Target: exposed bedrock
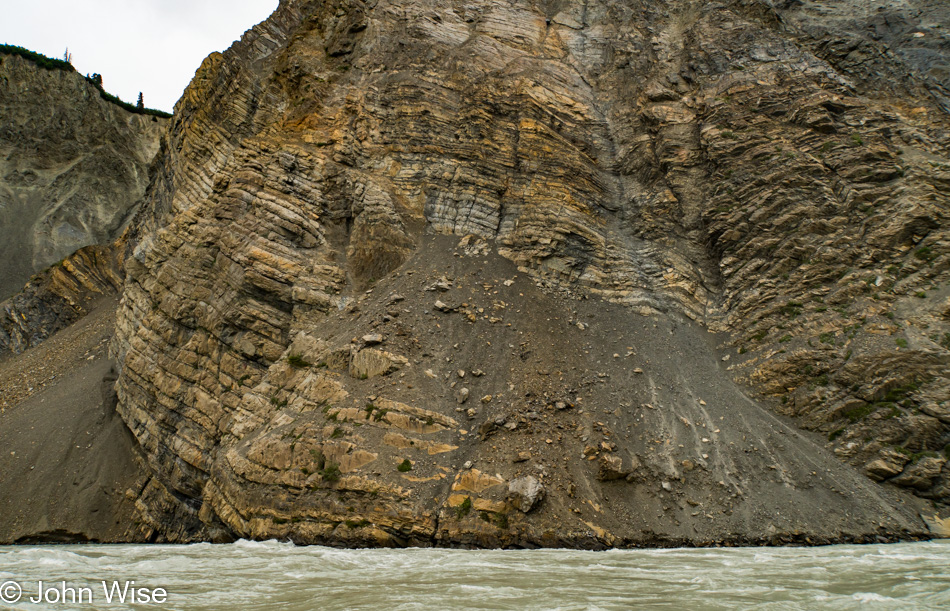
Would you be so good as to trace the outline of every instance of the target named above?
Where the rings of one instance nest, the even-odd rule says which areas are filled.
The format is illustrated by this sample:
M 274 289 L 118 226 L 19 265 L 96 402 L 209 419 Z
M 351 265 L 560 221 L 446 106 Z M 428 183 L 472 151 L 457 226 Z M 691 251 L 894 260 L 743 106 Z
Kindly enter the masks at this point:
M 809 37 L 765 3 L 643 2 L 287 2 L 227 52 L 208 57 L 175 110 L 145 207 L 136 216 L 113 352 L 120 365 L 118 410 L 145 452 L 153 475 L 137 503 L 156 540 L 288 537 L 298 541 L 361 545 L 604 545 L 869 540 L 922 535 L 918 494 L 941 506 L 947 500 L 948 386 L 947 116 L 931 96 L 907 97 L 858 86 L 867 76 L 819 53 Z

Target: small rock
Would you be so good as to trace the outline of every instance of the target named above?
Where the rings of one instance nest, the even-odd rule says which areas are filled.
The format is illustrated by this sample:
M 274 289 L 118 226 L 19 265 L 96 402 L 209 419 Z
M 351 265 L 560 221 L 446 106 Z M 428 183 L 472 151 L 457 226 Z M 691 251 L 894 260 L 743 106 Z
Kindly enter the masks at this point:
M 664 491 L 671 492 L 672 490 L 672 485 L 668 482 L 662 482 L 661 486 Z
M 464 378 L 466 374 L 467 373 L 463 370 L 459 370 L 458 369 L 457 374 L 459 378 Z
M 635 368 L 633 371 L 633 373 L 638 374 L 643 374 L 644 372 L 642 368 Z
M 475 418 L 477 414 L 477 411 L 473 408 L 469 408 L 466 413 L 469 418 Z
M 473 462 L 471 461 L 466 461 L 463 465 L 463 469 L 466 470 L 468 470 L 472 468 L 473 466 Z
M 525 462 L 531 459 L 531 455 L 528 451 L 522 451 L 518 452 L 512 460 L 512 462 L 516 463 Z
M 498 426 L 495 422 L 490 420 L 486 420 L 479 428 L 479 434 L 482 441 L 486 440 L 495 430 Z
M 623 469 L 623 462 L 621 456 L 611 455 L 606 455 L 601 458 L 599 472 L 596 478 L 601 481 L 610 481 L 623 478 L 627 476 L 629 472 Z
M 511 481 L 509 484 L 508 499 L 517 509 L 524 513 L 528 513 L 544 498 L 545 492 L 544 488 L 540 481 L 532 476 L 525 476 Z
M 365 344 L 369 346 L 381 344 L 384 340 L 384 338 L 381 334 L 376 333 L 372 334 L 363 335 L 362 340 Z
M 910 457 L 898 452 L 891 450 L 886 450 L 881 453 L 881 458 L 871 461 L 865 465 L 865 473 L 871 478 L 877 481 L 882 481 L 897 476 L 904 470 L 904 466 L 910 461 Z
M 485 375 L 485 374 L 482 370 L 478 369 L 476 369 L 471 372 L 474 377 L 480 377 Z
M 891 480 L 895 485 L 923 490 L 930 488 L 933 484 L 934 479 L 940 475 L 944 465 L 948 461 L 941 457 L 927 457 L 914 464 L 907 466 L 900 475 Z
M 517 422 L 512 421 L 505 424 L 504 427 L 510 431 L 512 431 L 516 430 L 518 426 Z
M 486 395 L 481 398 L 481 402 L 484 404 L 487 404 L 491 402 L 493 398 L 492 395 Z
M 470 393 L 469 389 L 463 387 L 457 391 L 456 395 L 456 399 L 458 404 L 464 404 L 468 400 Z
M 555 408 L 558 410 L 563 410 L 568 409 L 573 407 L 573 404 L 568 403 L 564 401 L 557 401 L 555 404 Z

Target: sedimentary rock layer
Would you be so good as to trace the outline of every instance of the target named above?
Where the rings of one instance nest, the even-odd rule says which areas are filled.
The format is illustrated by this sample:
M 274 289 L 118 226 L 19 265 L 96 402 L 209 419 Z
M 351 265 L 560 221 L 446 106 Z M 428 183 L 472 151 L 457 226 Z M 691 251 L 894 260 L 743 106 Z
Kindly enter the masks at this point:
M 894 90 L 875 89 L 861 61 L 841 62 L 787 11 L 762 2 L 343 2 L 288 1 L 226 53 L 207 58 L 176 109 L 147 205 L 137 217 L 113 351 L 120 365 L 118 411 L 142 445 L 153 475 L 138 504 L 153 537 L 164 540 L 279 536 L 307 542 L 366 544 L 588 545 L 859 540 L 919 535 L 925 530 L 899 486 L 943 504 L 948 497 L 948 318 L 947 253 L 948 119 L 937 100 L 896 63 Z M 826 438 L 838 456 L 897 486 L 883 488 L 822 450 Z M 801 434 L 768 410 L 781 411 L 822 435 Z M 755 401 L 734 385 L 733 378 L 752 384 Z
M 9 299 L 0 303 L 0 356 L 19 353 L 42 342 L 58 331 L 62 330 L 89 312 L 102 297 L 115 295 L 122 285 L 122 248 L 118 245 L 106 246 L 89 246 L 80 249 L 57 264 L 33 276 L 21 291 Z

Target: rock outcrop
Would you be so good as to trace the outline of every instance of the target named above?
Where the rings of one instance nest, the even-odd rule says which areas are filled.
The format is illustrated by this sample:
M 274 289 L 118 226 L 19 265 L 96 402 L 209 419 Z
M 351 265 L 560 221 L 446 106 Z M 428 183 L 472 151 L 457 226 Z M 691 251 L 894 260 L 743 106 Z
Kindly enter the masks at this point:
M 135 211 L 149 183 L 148 167 L 159 149 L 159 137 L 169 120 L 155 116 L 134 114 L 103 98 L 98 88 L 72 69 L 47 69 L 19 55 L 0 53 L 0 230 L 0 302 L 18 292 L 32 275 L 66 258 L 80 248 L 92 245 L 107 245 L 117 238 Z
M 117 411 L 135 436 L 150 471 L 135 501 L 144 538 L 160 541 L 278 538 L 339 545 L 604 546 L 863 541 L 926 537 L 950 499 L 946 446 L 950 442 L 948 192 L 950 185 L 950 120 L 945 113 L 944 34 L 928 24 L 945 10 L 922 1 L 888 9 L 887 24 L 916 7 L 933 69 L 922 77 L 918 39 L 868 35 L 855 12 L 806 2 L 694 1 L 499 2 L 283 0 L 274 14 L 226 52 L 208 57 L 175 110 L 146 200 L 126 235 L 131 245 L 112 352 L 119 366 Z
M 113 296 L 121 289 L 123 281 L 121 244 L 108 246 L 89 246 L 80 249 L 57 264 L 33 276 L 22 291 L 0 304 L 0 356 L 19 353 L 40 343 L 85 315 L 105 296 Z

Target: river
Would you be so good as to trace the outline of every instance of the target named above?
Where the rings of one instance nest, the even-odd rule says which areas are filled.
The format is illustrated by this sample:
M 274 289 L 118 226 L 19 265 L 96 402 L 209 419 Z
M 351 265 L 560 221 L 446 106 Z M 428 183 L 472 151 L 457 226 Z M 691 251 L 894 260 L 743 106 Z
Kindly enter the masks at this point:
M 240 541 L 230 545 L 83 545 L 0 547 L 0 596 L 12 597 L 22 592 L 18 603 L 1 607 L 33 611 L 43 609 L 307 610 L 380 609 L 390 610 L 509 609 L 674 609 L 681 610 L 728 609 L 950 609 L 950 541 L 884 545 L 807 548 L 748 548 L 582 551 L 560 550 L 506 551 L 465 551 L 434 549 L 346 550 L 321 547 L 298 547 L 289 543 Z M 45 601 L 36 602 L 41 580 Z M 134 589 L 138 604 L 129 604 Z

